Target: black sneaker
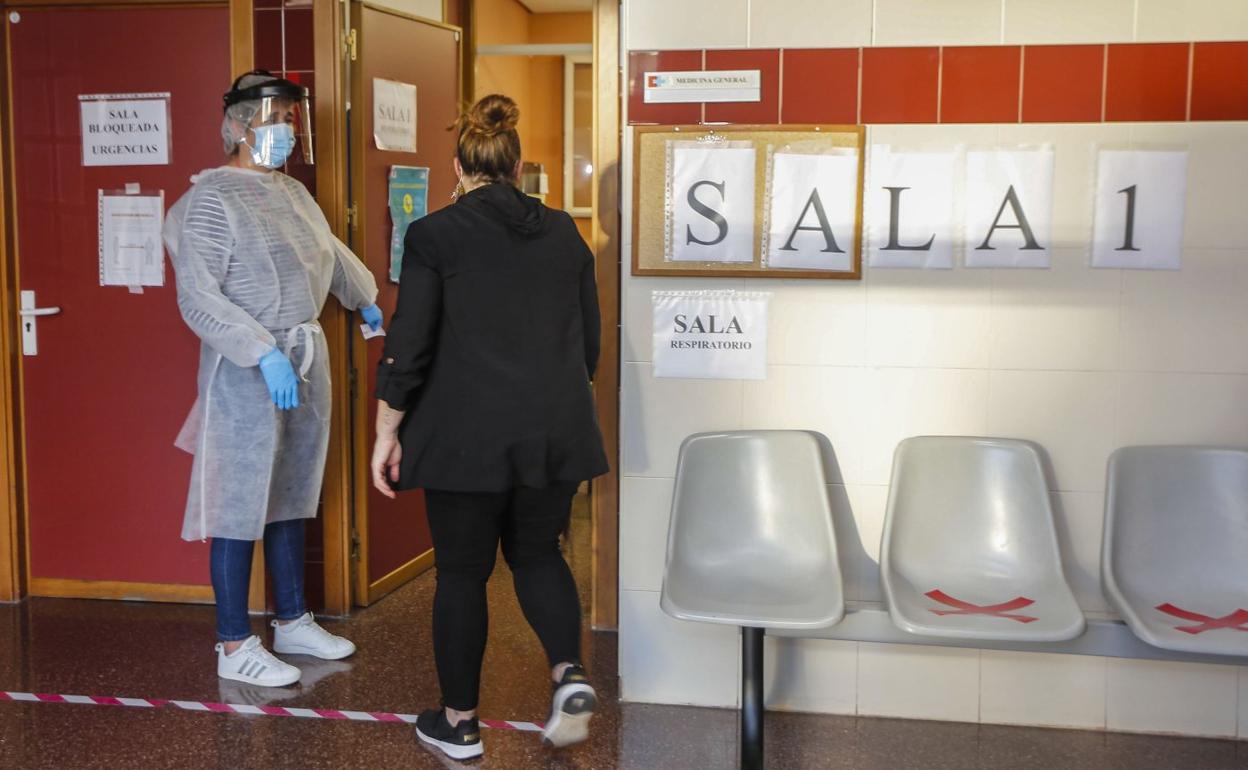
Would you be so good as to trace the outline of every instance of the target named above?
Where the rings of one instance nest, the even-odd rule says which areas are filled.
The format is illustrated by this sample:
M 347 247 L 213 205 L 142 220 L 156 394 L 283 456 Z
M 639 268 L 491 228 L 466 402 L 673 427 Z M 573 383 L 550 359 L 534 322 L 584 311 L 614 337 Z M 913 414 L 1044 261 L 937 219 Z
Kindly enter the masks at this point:
M 585 669 L 578 664 L 567 667 L 558 684 L 554 686 L 552 709 L 542 733 L 543 742 L 557 748 L 581 742 L 588 738 L 590 719 L 597 704 L 596 694 L 589 682 Z
M 445 715 L 445 710 L 431 710 L 421 712 L 416 721 L 416 735 L 423 742 L 436 747 L 451 758 L 459 760 L 471 759 L 483 755 L 478 718 L 462 719 L 455 727 L 451 726 Z

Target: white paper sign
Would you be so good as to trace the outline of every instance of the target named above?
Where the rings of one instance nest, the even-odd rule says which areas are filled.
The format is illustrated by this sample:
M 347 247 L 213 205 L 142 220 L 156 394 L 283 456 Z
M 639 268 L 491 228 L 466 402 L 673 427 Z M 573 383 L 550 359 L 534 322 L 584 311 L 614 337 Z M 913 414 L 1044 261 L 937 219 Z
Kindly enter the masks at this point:
M 759 102 L 761 98 L 761 77 L 760 70 L 644 72 L 643 99 L 645 103 Z
M 766 379 L 767 317 L 770 293 L 721 291 L 653 291 L 652 295 L 653 315 L 653 371 L 655 377 L 718 379 Z
M 1092 266 L 1100 268 L 1180 269 L 1187 183 L 1188 151 L 1147 151 L 1101 150 L 1099 154 L 1092 261 Z
M 674 146 L 671 151 L 670 219 L 668 258 L 673 261 L 724 262 L 752 262 L 754 258 L 755 164 L 756 155 L 753 148 L 693 146 Z
M 163 191 L 156 194 L 132 194 L 110 193 L 100 190 L 98 194 L 100 286 L 164 286 L 164 254 L 162 240 L 164 205 Z
M 966 181 L 965 265 L 969 267 L 1046 268 L 1050 266 L 1054 152 L 1048 147 L 1036 150 L 996 151 L 968 151 L 966 161 Z
M 764 249 L 767 267 L 852 271 L 855 246 L 859 159 L 855 150 L 834 154 L 775 153 L 772 157 L 768 225 Z
M 868 265 L 881 268 L 929 268 L 950 269 L 954 267 L 954 177 L 957 154 L 952 152 L 896 152 L 886 145 L 875 145 L 871 150 L 868 187 Z
M 169 163 L 170 93 L 79 95 L 82 138 L 82 162 L 84 166 L 116 166 L 165 165 Z
M 415 85 L 382 79 L 374 78 L 373 118 L 374 140 L 378 150 L 416 153 L 417 90 Z

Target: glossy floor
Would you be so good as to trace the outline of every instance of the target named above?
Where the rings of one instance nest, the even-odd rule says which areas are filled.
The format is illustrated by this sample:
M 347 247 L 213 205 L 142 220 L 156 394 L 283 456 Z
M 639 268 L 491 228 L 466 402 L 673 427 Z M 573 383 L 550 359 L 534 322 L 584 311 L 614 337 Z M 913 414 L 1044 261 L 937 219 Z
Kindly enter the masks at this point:
M 325 624 L 356 641 L 361 651 L 349 661 L 328 663 L 291 658 L 306 671 L 302 684 L 279 690 L 250 688 L 217 680 L 212 649 L 213 615 L 210 607 L 34 599 L 22 605 L 0 607 L 0 690 L 142 697 L 411 713 L 433 704 L 438 697 L 428 635 L 433 576 L 426 575 L 348 620 Z M 0 702 L 0 768 L 433 768 L 462 766 L 422 748 L 406 725 L 78 705 Z M 935 769 L 1108 768 L 1248 768 L 1248 743 L 911 721 L 769 713 L 766 756 L 769 768 Z M 736 767 L 737 714 L 727 711 L 617 703 L 615 636 L 586 633 L 586 658 L 603 700 L 590 743 L 558 753 L 542 749 L 534 733 L 485 731 L 486 758 L 466 766 L 480 768 L 684 769 Z M 481 715 L 494 719 L 542 720 L 549 701 L 544 662 L 535 638 L 523 622 L 502 562 L 491 586 L 492 635 L 485 666 Z M 568 553 L 582 586 L 588 572 L 589 545 L 584 518 L 577 519 Z

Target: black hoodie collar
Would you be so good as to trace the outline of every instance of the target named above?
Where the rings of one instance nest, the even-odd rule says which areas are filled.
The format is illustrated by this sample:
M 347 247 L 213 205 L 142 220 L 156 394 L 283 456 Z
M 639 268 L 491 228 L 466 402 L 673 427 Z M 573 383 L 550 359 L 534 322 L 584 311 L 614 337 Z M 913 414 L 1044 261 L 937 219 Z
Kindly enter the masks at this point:
M 525 236 L 532 236 L 542 232 L 545 224 L 545 207 L 536 199 L 522 192 L 512 184 L 501 182 L 488 184 L 470 191 L 461 197 L 460 201 L 489 217 L 502 222 L 512 231 Z

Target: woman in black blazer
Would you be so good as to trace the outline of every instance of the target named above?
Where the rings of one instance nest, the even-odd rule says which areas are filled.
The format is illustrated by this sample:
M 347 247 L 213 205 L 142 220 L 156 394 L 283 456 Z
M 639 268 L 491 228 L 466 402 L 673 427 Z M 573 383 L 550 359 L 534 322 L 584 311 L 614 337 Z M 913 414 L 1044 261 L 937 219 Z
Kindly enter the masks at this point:
M 580 661 L 580 605 L 574 580 L 558 546 L 578 483 L 607 472 L 590 386 L 599 351 L 599 319 L 593 257 L 569 216 L 521 193 L 515 185 L 521 158 L 516 103 L 502 95 L 483 98 L 459 119 L 455 169 L 463 191 L 455 204 L 412 223 L 406 235 L 398 303 L 379 370 L 377 436 L 372 462 L 373 484 L 391 498 L 396 489 L 424 488 L 437 565 L 432 637 L 444 708 L 423 712 L 417 722 L 418 737 L 460 760 L 483 754 L 475 711 L 487 632 L 486 585 L 500 540 L 524 614 L 546 650 L 555 689 L 552 710 L 542 737 L 556 747 L 585 740 L 596 697 Z

